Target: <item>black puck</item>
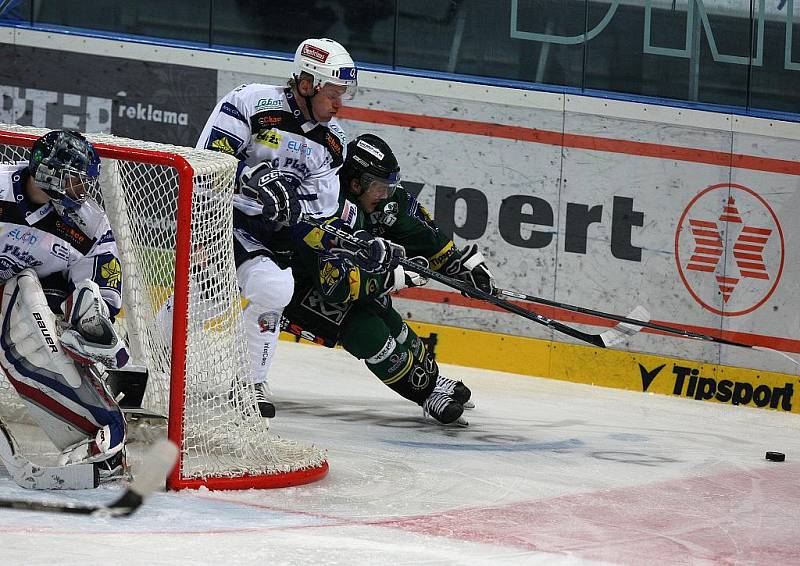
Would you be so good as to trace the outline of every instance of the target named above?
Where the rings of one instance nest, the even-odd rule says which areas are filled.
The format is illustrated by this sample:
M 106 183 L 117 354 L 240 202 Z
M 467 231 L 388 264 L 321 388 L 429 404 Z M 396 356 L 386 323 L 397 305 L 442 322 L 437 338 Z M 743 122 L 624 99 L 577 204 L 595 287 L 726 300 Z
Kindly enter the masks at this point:
M 768 451 L 765 456 L 767 460 L 778 462 L 781 462 L 785 460 L 785 454 L 780 452 Z

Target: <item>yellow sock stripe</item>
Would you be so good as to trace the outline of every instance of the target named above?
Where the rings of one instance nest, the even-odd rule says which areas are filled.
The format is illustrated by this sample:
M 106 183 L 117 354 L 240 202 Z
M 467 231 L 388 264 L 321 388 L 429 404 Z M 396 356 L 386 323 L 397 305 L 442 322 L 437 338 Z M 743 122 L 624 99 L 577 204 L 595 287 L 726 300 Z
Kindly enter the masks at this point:
M 409 351 L 408 354 L 407 362 L 401 370 L 394 376 L 390 376 L 382 380 L 383 384 L 389 385 L 393 384 L 401 380 L 408 372 L 411 368 L 413 361 L 413 357 Z

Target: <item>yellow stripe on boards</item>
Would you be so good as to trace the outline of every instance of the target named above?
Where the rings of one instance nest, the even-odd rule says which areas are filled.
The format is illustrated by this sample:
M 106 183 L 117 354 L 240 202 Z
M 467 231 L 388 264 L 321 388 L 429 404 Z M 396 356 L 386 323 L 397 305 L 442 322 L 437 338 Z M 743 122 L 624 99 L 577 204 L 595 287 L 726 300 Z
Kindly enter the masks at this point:
M 408 321 L 410 325 L 423 340 L 435 337 L 435 353 L 439 362 L 628 390 L 669 395 L 694 400 L 769 409 L 800 414 L 800 376 L 782 373 L 727 366 L 669 357 L 505 335 L 455 327 Z M 294 336 L 282 335 L 283 339 L 295 340 Z

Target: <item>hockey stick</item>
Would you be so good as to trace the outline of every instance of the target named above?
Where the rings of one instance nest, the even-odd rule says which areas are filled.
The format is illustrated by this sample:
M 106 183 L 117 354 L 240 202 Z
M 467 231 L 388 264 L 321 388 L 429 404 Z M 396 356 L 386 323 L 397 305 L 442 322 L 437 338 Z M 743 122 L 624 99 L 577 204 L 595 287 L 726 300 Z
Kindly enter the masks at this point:
M 174 444 L 166 439 L 155 444 L 145 456 L 140 470 L 131 484 L 120 497 L 108 504 L 90 505 L 62 502 L 47 502 L 18 499 L 0 499 L 0 508 L 57 513 L 77 514 L 104 517 L 123 517 L 128 516 L 135 512 L 151 494 L 164 484 L 166 476 L 174 466 L 177 458 L 178 450 Z
M 641 329 L 637 316 L 649 321 L 649 313 L 641 306 L 637 307 L 628 317 L 629 321 L 618 325 L 600 334 L 587 333 L 544 316 L 499 298 L 474 287 L 463 281 L 449 277 L 406 258 L 401 258 L 398 263 L 410 271 L 434 280 L 461 292 L 465 295 L 496 305 L 502 309 L 582 341 L 598 347 L 605 348 L 620 342 Z M 352 245 L 363 248 L 367 248 L 369 244 L 365 241 L 354 237 L 348 232 L 314 218 L 306 217 L 304 221 Z
M 684 328 L 668 326 L 644 320 L 631 320 L 637 317 L 628 317 L 567 304 L 541 298 L 515 291 L 497 288 L 494 293 L 502 296 L 554 307 L 616 321 L 626 325 L 634 325 L 661 331 L 666 333 L 696 340 L 713 342 L 726 345 L 752 349 L 779 354 L 789 360 L 796 365 L 800 366 L 799 362 L 783 352 L 767 347 L 753 345 L 695 332 Z

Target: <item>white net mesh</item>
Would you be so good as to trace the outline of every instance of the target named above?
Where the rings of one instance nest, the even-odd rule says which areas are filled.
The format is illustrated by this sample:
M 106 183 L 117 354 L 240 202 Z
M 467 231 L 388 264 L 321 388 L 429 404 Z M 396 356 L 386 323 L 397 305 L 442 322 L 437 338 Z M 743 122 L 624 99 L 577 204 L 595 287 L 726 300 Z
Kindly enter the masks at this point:
M 324 454 L 315 447 L 270 435 L 264 420 L 258 414 L 248 372 L 249 365 L 241 319 L 241 306 L 232 254 L 232 192 L 237 160 L 221 153 L 126 139 L 102 134 L 88 134 L 102 158 L 101 195 L 95 196 L 109 216 L 120 252 L 124 278 L 124 310 L 120 320 L 137 364 L 146 365 L 151 372 L 143 407 L 170 415 L 170 437 L 179 442 L 182 453 L 180 477 L 191 485 L 198 479 L 211 486 L 213 478 L 243 478 L 243 486 L 226 483 L 225 487 L 258 487 L 258 477 L 269 476 L 263 485 L 291 485 L 302 482 L 291 474 L 304 475 L 325 465 Z M 171 365 L 171 349 L 158 318 L 165 300 L 175 291 L 176 261 L 184 247 L 188 248 L 188 304 L 185 334 L 185 371 Z M 48 130 L 0 124 L 0 135 L 6 139 L 0 146 L 1 162 L 27 161 L 31 141 Z M 0 382 L 0 412 L 6 419 L 21 420 L 25 410 L 8 382 L 4 378 Z M 179 209 L 178 198 L 180 182 L 192 185 L 191 210 Z M 178 238 L 179 214 L 186 217 L 189 233 L 187 246 Z M 184 158 L 194 172 L 191 181 L 180 179 L 184 162 L 175 155 Z M 178 315 L 174 329 L 181 340 L 175 351 L 179 353 L 184 343 Z M 274 476 L 285 477 L 284 484 Z

